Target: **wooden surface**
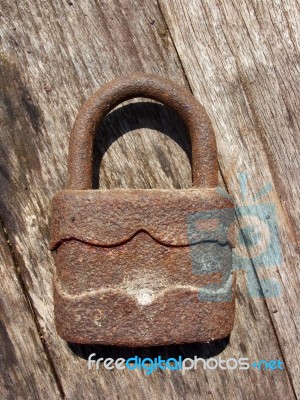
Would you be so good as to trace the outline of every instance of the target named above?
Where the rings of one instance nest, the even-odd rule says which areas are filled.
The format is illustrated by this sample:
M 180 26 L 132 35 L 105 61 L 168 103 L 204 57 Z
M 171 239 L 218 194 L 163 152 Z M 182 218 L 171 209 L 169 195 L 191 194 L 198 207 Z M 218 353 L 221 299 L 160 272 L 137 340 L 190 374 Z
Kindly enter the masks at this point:
M 1 244 L 1 274 L 2 278 L 0 356 L 1 382 L 0 397 L 4 399 L 147 399 L 269 399 L 273 397 L 284 399 L 300 398 L 299 291 L 299 161 L 299 3 L 293 0 L 231 1 L 200 1 L 164 0 L 145 2 L 139 0 L 101 1 L 33 1 L 11 2 L 7 0 L 1 2 L 1 48 L 0 52 L 1 116 L 1 183 L 0 200 L 2 229 Z M 114 78 L 135 71 L 158 73 L 188 87 L 205 107 L 213 123 L 218 146 L 220 181 L 235 198 L 239 218 L 239 206 L 255 204 L 252 198 L 266 185 L 272 188 L 259 202 L 275 204 L 283 262 L 260 268 L 252 258 L 252 274 L 237 270 L 238 284 L 236 322 L 230 341 L 159 349 L 133 350 L 68 345 L 57 336 L 53 322 L 52 278 L 54 271 L 53 259 L 48 249 L 50 205 L 52 195 L 65 184 L 68 136 L 78 109 L 85 99 L 104 83 Z M 100 187 L 169 187 L 184 188 L 191 185 L 190 146 L 185 129 L 174 113 L 155 103 L 143 101 L 119 109 L 107 117 L 98 132 L 94 162 L 96 187 L 100 168 Z M 283 371 L 259 371 L 251 367 L 248 371 L 196 370 L 186 372 L 154 372 L 150 377 L 141 371 L 88 371 L 86 357 L 95 350 L 99 356 L 157 355 L 168 356 L 181 354 L 185 357 L 249 357 L 250 361 L 281 359 L 286 367 Z M 279 296 L 254 298 L 248 295 L 250 275 L 256 277 L 258 287 L 264 292 L 263 278 L 274 278 L 282 289 Z M 241 176 L 248 177 L 247 192 L 241 189 Z M 270 248 L 270 260 L 277 249 Z M 249 258 L 253 248 L 248 245 Z

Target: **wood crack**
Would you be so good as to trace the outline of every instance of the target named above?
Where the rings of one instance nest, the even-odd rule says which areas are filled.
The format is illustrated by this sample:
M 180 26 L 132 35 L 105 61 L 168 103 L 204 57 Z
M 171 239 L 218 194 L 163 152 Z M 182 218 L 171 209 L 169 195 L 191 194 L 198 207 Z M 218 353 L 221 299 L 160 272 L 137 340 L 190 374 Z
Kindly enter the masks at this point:
M 48 348 L 47 343 L 43 337 L 42 330 L 38 321 L 38 319 L 34 311 L 30 297 L 27 292 L 25 283 L 22 276 L 22 273 L 17 265 L 19 264 L 14 252 L 11 242 L 9 239 L 9 235 L 7 230 L 4 225 L 2 218 L 0 216 L 0 228 L 2 229 L 12 261 L 14 266 L 15 274 L 25 299 L 29 307 L 31 315 L 35 324 L 36 329 L 46 356 L 55 381 L 58 389 L 61 395 L 62 399 L 65 399 L 65 394 L 55 367 L 55 365 L 52 359 L 50 350 Z

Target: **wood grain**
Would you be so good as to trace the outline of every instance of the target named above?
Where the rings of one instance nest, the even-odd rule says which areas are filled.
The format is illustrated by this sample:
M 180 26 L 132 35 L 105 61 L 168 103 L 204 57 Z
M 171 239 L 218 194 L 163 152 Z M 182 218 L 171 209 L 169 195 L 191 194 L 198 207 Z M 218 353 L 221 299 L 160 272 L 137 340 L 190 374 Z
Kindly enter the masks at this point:
M 5 237 L 3 229 L 1 226 L 0 244 L 1 250 L 0 256 L 1 284 L 1 291 L 0 310 L 1 314 L 0 329 L 0 358 L 1 362 L 0 371 L 0 395 L 2 399 L 19 399 L 28 398 L 37 399 L 46 398 L 48 393 L 52 393 L 52 399 L 61 399 L 60 391 L 55 379 L 51 362 L 43 345 L 42 340 L 36 327 L 33 315 L 19 279 L 18 274 L 11 255 L 10 246 Z
M 205 20 L 215 21 L 215 14 L 223 10 L 221 3 L 210 5 L 194 2 L 144 2 L 140 0 L 104 1 L 26 1 L 13 4 L 5 0 L 1 6 L 1 144 L 1 188 L 0 199 L 1 215 L 19 271 L 19 275 L 35 319 L 34 329 L 42 334 L 47 357 L 43 356 L 48 379 L 32 387 L 22 391 L 22 398 L 44 398 L 43 391 L 46 386 L 51 398 L 83 399 L 142 399 L 146 398 L 165 399 L 227 398 L 268 399 L 273 395 L 288 399 L 295 399 L 296 377 L 296 344 L 296 296 L 298 290 L 293 258 L 296 257 L 293 212 L 297 213 L 295 187 L 290 194 L 289 186 L 298 184 L 291 170 L 293 158 L 282 159 L 289 148 L 294 151 L 297 138 L 296 130 L 287 124 L 286 114 L 262 117 L 269 106 L 273 114 L 279 110 L 271 107 L 278 90 L 286 86 L 285 95 L 295 111 L 296 94 L 288 96 L 288 87 L 292 87 L 297 71 L 294 57 L 291 65 L 289 81 L 273 87 L 263 74 L 257 73 L 265 86 L 254 92 L 250 100 L 244 88 L 253 85 L 242 64 L 237 68 L 237 53 L 248 51 L 247 42 L 236 43 L 232 32 L 231 47 L 218 44 L 219 33 L 205 29 Z M 280 238 L 286 263 L 275 273 L 273 269 L 267 270 L 267 277 L 277 276 L 284 290 L 282 297 L 266 301 L 248 297 L 246 273 L 238 271 L 238 291 L 236 321 L 230 344 L 226 342 L 170 348 L 142 350 L 99 348 L 68 345 L 57 336 L 53 321 L 52 279 L 54 271 L 53 259 L 48 249 L 50 204 L 53 194 L 65 184 L 67 149 L 69 133 L 78 109 L 85 99 L 102 84 L 114 78 L 135 71 L 158 73 L 192 89 L 209 113 L 216 131 L 220 158 L 220 178 L 239 201 L 237 171 L 247 172 L 251 180 L 249 190 L 252 195 L 267 182 L 272 182 L 274 189 L 269 198 L 275 204 L 282 228 Z M 98 187 L 100 170 L 100 187 L 170 187 L 183 188 L 191 185 L 190 144 L 184 127 L 175 114 L 154 102 L 138 101 L 117 109 L 109 115 L 99 129 L 96 141 L 94 167 L 94 186 Z M 285 371 L 205 371 L 200 369 L 183 374 L 179 372 L 155 372 L 148 377 L 141 371 L 88 371 L 85 357 L 94 350 L 101 357 L 127 357 L 133 354 L 170 356 L 174 355 L 211 357 L 224 350 L 221 358 L 248 357 L 253 361 L 261 359 L 285 359 Z M 20 296 L 15 284 L 16 276 L 5 268 L 3 272 L 9 285 L 10 298 L 3 295 L 4 306 L 12 311 Z M 35 370 L 39 364 L 36 353 L 42 345 L 39 340 L 36 345 L 26 334 L 23 347 L 31 352 L 28 370 Z M 279 58 L 273 56 L 264 64 L 259 55 L 250 53 L 245 59 L 252 65 L 253 71 L 266 64 L 269 69 L 279 65 Z M 239 12 L 227 11 L 236 30 L 245 30 L 241 17 L 247 17 L 249 12 L 242 3 Z M 4 373 L 4 398 L 12 398 L 18 380 L 10 381 Z M 273 170 L 270 161 L 276 145 L 278 170 Z M 284 34 L 296 41 L 297 28 L 291 23 L 290 31 Z M 258 39 L 265 40 L 261 32 L 250 27 Z M 16 336 L 22 322 L 18 322 L 11 334 Z M 279 35 L 277 27 L 270 28 L 270 35 Z M 270 137 L 269 118 L 276 134 Z M 284 340 L 283 329 L 285 323 L 289 333 Z M 4 326 L 8 329 L 6 319 L 1 315 Z M 287 139 L 281 142 L 282 129 Z M 266 141 L 270 142 L 270 150 L 266 150 Z M 14 337 L 14 347 L 18 347 L 18 340 Z M 21 367 L 21 356 L 15 361 Z M 228 35 L 233 27 L 227 25 Z
M 299 3 L 292 1 L 287 2 L 279 1 L 249 2 L 195 1 L 188 4 L 179 0 L 172 2 L 160 2 L 177 50 L 193 92 L 203 103 L 212 119 L 215 128 L 219 152 L 220 167 L 229 191 L 234 194 L 238 206 L 255 204 L 254 197 L 268 183 L 274 189 L 264 196 L 260 203 L 272 203 L 276 206 L 281 248 L 284 255 L 282 263 L 268 266 L 267 276 L 279 280 L 282 290 L 281 295 L 266 300 L 272 322 L 275 328 L 280 346 L 292 379 L 296 392 L 300 395 L 299 376 L 300 357 L 299 348 L 299 250 L 298 246 L 300 177 L 299 168 L 299 98 L 297 89 L 299 85 Z M 246 198 L 241 195 L 238 178 L 241 171 L 249 176 Z M 263 277 L 254 257 L 253 263 L 259 277 Z

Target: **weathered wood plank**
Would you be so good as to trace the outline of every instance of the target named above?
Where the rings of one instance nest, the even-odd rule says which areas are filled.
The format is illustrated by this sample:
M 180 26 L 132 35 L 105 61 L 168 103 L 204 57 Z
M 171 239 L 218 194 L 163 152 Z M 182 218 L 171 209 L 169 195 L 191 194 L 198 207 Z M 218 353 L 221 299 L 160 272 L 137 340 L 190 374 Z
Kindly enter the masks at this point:
M 35 2 L 29 0 L 13 5 L 8 2 L 2 5 L 1 85 L 3 89 L 3 120 L 1 140 L 1 177 L 2 187 L 0 198 L 2 215 L 38 325 L 41 330 L 64 394 L 69 399 L 121 398 L 188 399 L 212 397 L 216 399 L 230 398 L 267 399 L 274 393 L 293 399 L 294 394 L 286 371 L 276 371 L 276 375 L 266 371 L 251 370 L 234 373 L 230 371 L 190 371 L 184 375 L 180 373 L 154 373 L 149 377 L 138 371 L 88 371 L 85 359 L 74 355 L 93 351 L 77 346 L 70 348 L 56 334 L 53 322 L 52 281 L 54 266 L 48 247 L 50 201 L 53 193 L 65 183 L 68 135 L 79 106 L 100 85 L 117 76 L 138 70 L 161 74 L 185 85 L 185 76 L 158 6 L 140 1 L 62 2 L 57 1 Z M 183 148 L 190 152 L 186 132 L 173 114 L 152 103 L 125 107 L 108 117 L 99 132 L 95 167 L 101 163 L 100 179 L 102 187 L 188 187 L 191 182 L 190 165 Z M 248 298 L 246 276 L 241 272 L 238 277 L 239 287 L 235 328 L 229 345 L 222 354 L 222 358 L 235 357 L 248 357 L 252 360 L 283 358 L 265 303 L 259 299 Z M 187 356 L 212 356 L 222 349 L 222 344 L 180 347 L 176 351 Z M 224 142 L 221 148 L 221 169 L 227 184 L 231 175 L 229 166 L 224 167 L 226 154 Z M 99 348 L 100 353 L 110 355 L 110 349 Z M 161 353 L 171 355 L 173 350 L 165 349 Z M 120 353 L 117 348 L 112 352 L 117 358 Z M 232 155 L 228 149 L 228 161 Z
M 300 396 L 299 368 L 300 364 L 299 327 L 299 253 L 297 248 L 300 209 L 299 204 L 300 184 L 299 163 L 299 73 L 299 3 L 295 1 L 260 2 L 252 1 L 229 2 L 221 1 L 196 1 L 187 3 L 180 0 L 169 2 L 160 0 L 161 6 L 188 79 L 194 93 L 203 103 L 212 119 L 216 131 L 222 175 L 230 192 L 234 193 L 238 206 L 270 203 L 275 204 L 283 259 L 276 262 L 274 254 L 279 250 L 270 246 L 269 262 L 262 266 L 252 255 L 253 263 L 260 277 L 274 278 L 281 284 L 282 295 L 267 299 L 267 305 L 278 336 L 279 343 L 296 391 Z M 249 175 L 247 193 L 241 193 L 238 177 L 241 172 Z M 273 189 L 255 202 L 254 197 L 266 185 L 271 185 Z M 251 215 L 245 215 L 246 222 L 251 223 Z
M 1 399 L 39 399 L 46 398 L 51 392 L 51 398 L 56 399 L 61 399 L 61 395 L 54 376 L 52 368 L 35 325 L 34 319 L 28 301 L 25 296 L 19 281 L 17 278 L 14 264 L 9 249 L 9 245 L 6 241 L 2 227 L 1 226 L 0 243 L 1 252 L 0 257 L 1 282 L 0 321 L 0 395 Z

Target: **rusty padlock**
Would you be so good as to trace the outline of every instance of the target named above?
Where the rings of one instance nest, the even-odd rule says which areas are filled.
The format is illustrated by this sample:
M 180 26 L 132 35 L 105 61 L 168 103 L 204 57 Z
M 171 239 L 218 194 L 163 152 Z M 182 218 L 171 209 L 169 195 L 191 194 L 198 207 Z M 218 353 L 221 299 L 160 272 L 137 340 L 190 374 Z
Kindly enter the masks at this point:
M 161 77 L 144 74 L 136 74 L 120 78 L 103 86 L 87 101 L 79 112 L 71 134 L 69 152 L 67 189 L 59 191 L 53 199 L 51 250 L 55 251 L 56 273 L 54 284 L 54 299 L 56 327 L 60 336 L 69 342 L 129 346 L 146 346 L 208 341 L 228 336 L 232 329 L 234 320 L 235 280 L 231 273 L 232 261 L 232 243 L 228 238 L 228 231 L 234 220 L 234 205 L 228 193 L 217 186 L 218 168 L 215 138 L 210 121 L 204 109 L 187 90 Z M 92 190 L 92 150 L 94 137 L 97 126 L 110 111 L 122 102 L 136 97 L 147 97 L 163 103 L 178 112 L 188 128 L 192 145 L 192 169 L 193 187 L 189 189 L 109 189 Z

